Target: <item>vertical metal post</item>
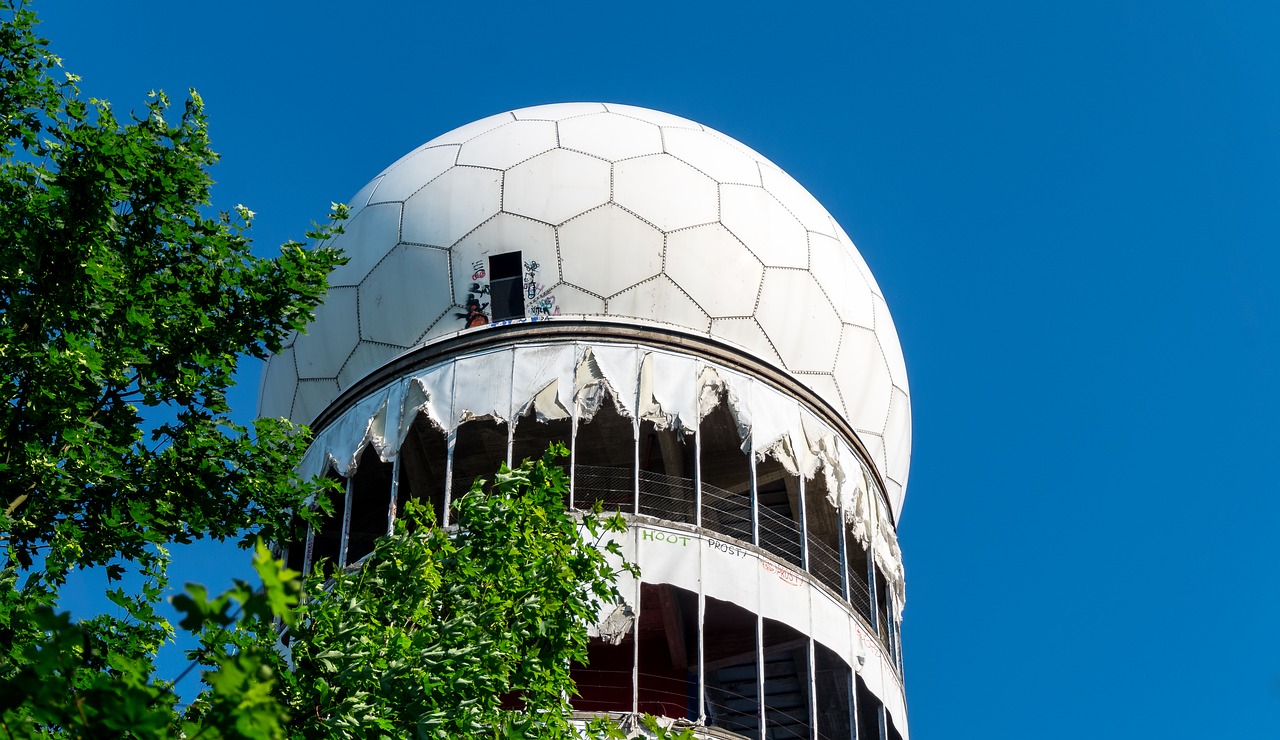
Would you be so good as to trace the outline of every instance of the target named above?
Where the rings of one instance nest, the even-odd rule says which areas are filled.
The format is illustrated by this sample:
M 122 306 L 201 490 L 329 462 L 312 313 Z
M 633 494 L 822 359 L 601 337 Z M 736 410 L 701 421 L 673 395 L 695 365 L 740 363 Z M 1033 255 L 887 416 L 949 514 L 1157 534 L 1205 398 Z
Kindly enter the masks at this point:
M 756 667 L 759 733 L 758 737 L 763 740 L 767 737 L 765 694 L 765 675 L 763 641 L 763 617 L 757 612 L 756 637 Z
M 639 626 L 641 618 L 642 582 L 635 578 L 635 597 L 634 620 L 632 628 L 633 632 L 633 663 L 631 675 L 632 691 L 632 715 L 639 714 L 639 688 L 638 684 L 639 668 Z
M 346 564 L 346 557 L 348 546 L 348 541 L 351 509 L 352 507 L 354 470 L 350 470 L 351 477 L 346 478 L 345 500 L 341 529 L 337 568 L 339 569 L 344 568 Z
M 392 464 L 392 474 L 390 490 L 387 524 L 387 535 L 391 535 L 394 531 L 394 524 L 396 517 L 399 490 L 400 468 L 401 457 L 398 453 Z
M 879 595 L 876 580 L 875 549 L 877 530 L 877 515 L 878 497 L 873 496 L 873 492 L 868 492 L 873 506 L 868 506 L 869 514 L 868 528 L 869 532 L 869 544 L 867 556 L 867 581 L 871 604 L 870 615 L 871 626 L 877 635 L 883 637 L 880 632 L 878 603 Z
M 816 656 L 815 641 L 810 637 L 807 641 L 807 659 L 808 667 L 807 671 L 808 683 L 810 730 L 810 737 L 820 737 L 819 730 L 816 690 Z
M 568 507 L 570 511 L 575 510 L 576 476 L 576 439 L 578 430 L 579 414 L 579 403 L 575 392 L 572 398 L 570 423 L 571 421 L 569 459 L 569 494 Z
M 705 633 L 706 601 L 704 581 L 705 577 L 705 569 L 701 550 L 698 559 L 699 574 L 698 585 L 698 640 L 697 644 L 698 658 L 698 721 L 700 725 L 705 725 L 706 719 L 706 708 L 705 704 L 706 692 L 705 657 Z
M 802 569 L 808 572 L 810 564 L 809 561 L 809 550 L 807 532 L 807 516 L 806 493 L 805 479 L 802 473 L 798 478 L 798 499 L 799 503 L 798 512 L 799 518 L 801 542 L 801 551 Z
M 886 710 L 882 702 L 878 704 L 877 719 L 879 735 L 879 740 L 888 740 L 887 733 L 887 717 Z
M 640 427 L 637 410 L 632 408 L 633 422 L 633 476 L 634 514 L 640 514 L 639 462 L 639 427 Z
M 873 740 L 869 738 L 861 738 L 860 725 L 859 708 L 857 694 L 857 675 L 854 669 L 850 666 L 848 686 L 848 697 L 850 717 L 850 732 L 851 740 Z
M 304 575 L 310 572 L 312 560 L 314 540 L 314 528 L 308 523 L 307 532 L 304 541 L 304 555 L 302 569 Z
M 701 396 L 698 380 L 698 365 L 694 364 L 695 419 L 694 444 L 695 449 L 694 472 L 695 503 L 694 522 L 695 526 L 700 528 L 702 524 L 702 465 L 701 432 L 702 409 L 700 404 Z
M 457 430 L 452 428 L 446 435 L 446 444 L 447 450 L 446 461 L 445 488 L 441 521 L 441 527 L 449 527 L 452 498 L 454 467 L 454 456 L 456 444 Z
M 760 546 L 757 482 L 756 455 L 754 433 L 751 431 L 749 439 L 749 457 L 750 473 L 749 477 L 752 524 L 752 544 Z
M 851 601 L 847 538 L 847 528 L 843 498 L 839 498 L 838 508 L 838 540 L 842 596 L 847 601 Z

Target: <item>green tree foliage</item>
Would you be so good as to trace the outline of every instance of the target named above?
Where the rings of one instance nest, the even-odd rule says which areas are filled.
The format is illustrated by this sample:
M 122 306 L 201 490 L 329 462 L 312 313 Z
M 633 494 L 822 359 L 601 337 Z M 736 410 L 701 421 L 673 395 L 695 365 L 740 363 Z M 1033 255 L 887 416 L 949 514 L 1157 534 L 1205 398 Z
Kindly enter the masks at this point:
M 341 256 L 331 249 L 288 242 L 274 260 L 254 257 L 247 230 L 254 214 L 242 206 L 219 213 L 211 208 L 209 168 L 214 162 L 201 100 L 195 93 L 176 111 L 163 93 L 153 93 L 141 111 L 120 118 L 104 100 L 86 100 L 35 31 L 36 19 L 23 0 L 0 0 L 0 389 L 0 631 L 0 738 L 325 738 L 392 737 L 457 738 L 577 737 L 565 718 L 574 689 L 568 665 L 586 657 L 587 627 L 601 601 L 614 599 L 613 573 L 598 542 L 622 520 L 564 510 L 565 476 L 550 457 L 499 472 L 490 486 L 478 484 L 455 504 L 459 528 L 448 536 L 415 506 L 357 570 L 337 572 L 329 583 L 287 570 L 260 542 L 289 538 L 293 511 L 312 521 L 319 515 L 306 508 L 326 482 L 300 480 L 295 471 L 308 435 L 280 420 L 260 420 L 250 429 L 233 422 L 225 399 L 240 356 L 265 357 L 306 324 Z M 218 596 L 192 584 L 171 602 L 200 646 L 190 657 L 203 671 L 204 690 L 181 708 L 169 682 L 156 677 L 155 652 L 175 634 L 166 605 L 168 546 L 203 538 L 234 538 L 250 546 L 261 585 L 239 582 Z M 74 570 L 103 567 L 114 586 L 105 594 L 123 616 L 97 615 L 74 621 L 54 609 L 60 589 Z M 346 212 L 336 205 L 331 222 L 307 236 L 322 245 Z M 620 728 L 601 720 L 588 730 L 593 737 L 623 737 Z M 140 583 L 126 590 L 121 578 L 132 569 Z

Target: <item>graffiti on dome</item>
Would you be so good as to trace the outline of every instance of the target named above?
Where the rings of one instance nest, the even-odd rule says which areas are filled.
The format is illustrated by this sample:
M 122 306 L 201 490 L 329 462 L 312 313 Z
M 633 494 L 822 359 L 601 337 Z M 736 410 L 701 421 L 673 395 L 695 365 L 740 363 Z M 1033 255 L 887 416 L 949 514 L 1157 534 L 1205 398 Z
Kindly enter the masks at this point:
M 530 317 L 543 317 L 561 314 L 556 302 L 555 297 L 546 286 L 538 280 L 538 274 L 541 266 L 537 261 L 531 260 L 523 262 L 526 315 Z

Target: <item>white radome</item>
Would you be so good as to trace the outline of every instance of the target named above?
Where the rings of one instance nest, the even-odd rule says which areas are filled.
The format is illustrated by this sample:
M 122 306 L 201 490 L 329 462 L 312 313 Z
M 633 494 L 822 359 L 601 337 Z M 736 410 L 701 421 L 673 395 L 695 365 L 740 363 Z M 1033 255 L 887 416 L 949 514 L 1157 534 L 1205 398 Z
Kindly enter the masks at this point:
M 733 345 L 790 374 L 840 411 L 858 434 L 886 483 L 893 510 L 900 512 L 910 464 L 911 428 L 909 388 L 900 343 L 882 293 L 857 249 L 823 206 L 789 175 L 746 146 L 714 130 L 672 115 L 625 105 L 571 103 L 520 109 L 473 122 L 425 143 L 383 171 L 349 200 L 352 216 L 335 242 L 350 259 L 332 275 L 330 293 L 311 326 L 268 362 L 260 391 L 259 414 L 309 423 L 344 389 L 400 354 L 465 330 L 466 300 L 476 272 L 489 255 L 519 250 L 526 265 L 526 285 L 536 285 L 528 310 L 535 316 L 637 321 L 710 337 Z

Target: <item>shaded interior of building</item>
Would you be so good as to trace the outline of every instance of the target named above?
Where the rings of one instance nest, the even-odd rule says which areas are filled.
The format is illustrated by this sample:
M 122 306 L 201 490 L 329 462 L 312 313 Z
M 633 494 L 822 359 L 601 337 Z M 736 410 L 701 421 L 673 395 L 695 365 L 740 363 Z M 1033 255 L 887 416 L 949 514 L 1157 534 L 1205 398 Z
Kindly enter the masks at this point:
M 752 455 L 722 391 L 717 401 L 688 433 L 659 428 L 652 421 L 635 421 L 607 399 L 589 420 L 540 419 L 531 411 L 511 422 L 486 418 L 470 420 L 446 434 L 421 413 L 414 420 L 394 462 L 384 462 L 367 446 L 341 494 L 333 496 L 334 513 L 310 534 L 309 547 L 289 548 L 290 565 L 294 568 L 352 566 L 366 556 L 410 498 L 429 506 L 439 522 L 448 524 L 450 503 L 466 493 L 477 478 L 490 478 L 501 464 L 541 455 L 552 441 L 571 448 L 569 507 L 588 508 L 599 502 L 605 509 L 703 528 L 729 540 L 755 547 L 829 591 L 852 608 L 901 672 L 901 654 L 891 592 L 876 563 L 829 498 L 823 475 L 804 480 L 771 456 Z M 615 641 L 593 639 L 589 663 L 573 671 L 580 693 L 573 706 L 584 712 L 632 711 L 699 721 L 748 738 L 900 738 L 890 713 L 846 663 L 821 644 L 779 622 L 763 618 L 737 605 L 664 584 L 644 583 L 632 629 Z

